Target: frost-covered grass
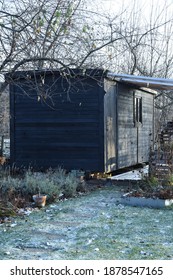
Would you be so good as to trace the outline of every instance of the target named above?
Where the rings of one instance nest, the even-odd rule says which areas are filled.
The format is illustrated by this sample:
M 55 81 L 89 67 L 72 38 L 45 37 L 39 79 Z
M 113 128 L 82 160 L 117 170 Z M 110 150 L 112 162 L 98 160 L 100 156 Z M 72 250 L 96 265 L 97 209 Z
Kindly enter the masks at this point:
M 104 188 L 85 195 L 52 204 L 39 211 L 34 212 L 28 217 L 16 217 L 12 224 L 4 224 L 0 226 L 0 234 L 1 238 L 0 251 L 0 259 L 84 259 L 107 259 L 105 260 L 114 259 L 167 259 L 173 259 L 173 236 L 172 232 L 173 226 L 173 218 L 172 220 L 173 209 L 161 209 L 139 208 L 120 205 L 119 200 L 121 194 L 116 187 L 108 186 Z

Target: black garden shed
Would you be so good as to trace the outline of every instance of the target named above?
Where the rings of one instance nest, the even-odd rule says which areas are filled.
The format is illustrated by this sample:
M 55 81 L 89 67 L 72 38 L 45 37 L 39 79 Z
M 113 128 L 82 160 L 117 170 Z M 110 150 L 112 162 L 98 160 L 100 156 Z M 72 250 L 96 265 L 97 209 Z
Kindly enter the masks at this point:
M 11 130 L 10 141 L 11 145 L 10 154 L 10 163 L 18 167 L 32 167 L 36 169 L 41 169 L 62 167 L 68 170 L 74 169 L 93 170 L 98 170 L 103 171 L 104 167 L 104 99 L 103 76 L 103 71 L 97 70 L 71 70 L 62 72 L 58 71 L 38 71 L 16 72 L 13 77 L 7 76 L 10 84 L 10 111 Z
M 108 172 L 140 163 L 148 161 L 150 147 L 153 143 L 154 135 L 154 99 L 155 93 L 152 89 L 166 89 L 173 86 L 169 80 L 134 76 L 128 75 L 118 75 L 97 69 L 89 69 L 84 71 L 79 69 L 62 72 L 53 70 L 17 72 L 12 76 L 8 75 L 6 77 L 10 84 L 10 119 L 11 125 L 10 140 L 11 144 L 10 153 L 10 164 L 19 167 L 32 167 L 38 169 L 46 169 L 50 167 L 55 168 L 59 166 L 68 170 L 77 169 L 87 170 L 91 171 Z

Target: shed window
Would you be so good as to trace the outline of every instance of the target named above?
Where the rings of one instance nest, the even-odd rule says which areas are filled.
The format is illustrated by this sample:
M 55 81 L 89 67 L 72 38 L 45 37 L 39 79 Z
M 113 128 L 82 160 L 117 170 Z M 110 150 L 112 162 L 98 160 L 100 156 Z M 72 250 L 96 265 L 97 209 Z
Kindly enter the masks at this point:
M 142 123 L 142 97 L 134 97 L 134 123 L 135 125 L 140 123 L 141 125 Z

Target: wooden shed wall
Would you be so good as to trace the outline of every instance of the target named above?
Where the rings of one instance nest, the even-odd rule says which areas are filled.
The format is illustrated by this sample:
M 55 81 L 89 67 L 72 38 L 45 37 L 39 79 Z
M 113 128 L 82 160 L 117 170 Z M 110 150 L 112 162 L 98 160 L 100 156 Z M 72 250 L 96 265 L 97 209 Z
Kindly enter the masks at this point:
M 117 169 L 117 140 L 118 142 L 117 135 L 117 104 L 116 85 L 112 82 L 113 83 L 109 83 L 106 79 L 105 81 L 105 87 L 106 93 L 104 97 L 104 132 L 105 138 L 104 136 L 105 144 L 105 149 L 104 153 L 105 157 L 105 170 L 108 172 L 112 171 Z
M 135 165 L 137 162 L 137 134 L 136 127 L 134 127 L 133 112 L 133 90 L 129 90 L 129 87 L 124 86 L 119 84 L 116 85 L 117 93 L 116 91 L 118 101 L 117 110 L 118 110 L 117 115 L 118 113 L 118 131 L 117 129 L 118 137 L 118 141 L 117 145 L 118 153 L 118 168 L 122 168 L 128 166 Z
M 108 172 L 122 168 L 138 164 L 138 163 L 147 162 L 149 158 L 149 149 L 152 143 L 151 141 L 153 137 L 153 113 L 154 99 L 152 94 L 147 92 L 143 92 L 139 90 L 134 90 L 134 89 L 122 84 L 109 81 L 107 88 L 107 93 L 105 96 L 105 168 Z M 142 98 L 142 124 L 134 124 L 134 97 Z
M 149 150 L 152 144 L 153 132 L 153 124 L 154 126 L 153 115 L 154 101 L 153 94 L 137 90 L 130 89 L 125 86 L 119 84 L 118 87 L 118 168 L 122 168 L 128 166 L 134 165 L 140 163 L 149 161 Z M 142 123 L 134 124 L 134 97 L 142 98 Z
M 47 168 L 51 167 L 55 168 L 59 166 L 68 169 L 79 169 L 99 171 L 103 171 L 104 167 L 104 134 L 103 130 L 104 124 L 103 119 L 104 114 L 103 109 L 104 89 L 98 85 L 98 79 L 89 78 L 85 79 L 78 77 L 78 81 L 66 95 L 69 84 L 64 78 L 60 77 L 55 81 L 51 81 L 52 77 L 51 75 L 46 78 L 48 83 L 53 84 L 54 91 L 51 99 L 41 100 L 38 99 L 38 94 L 31 86 L 31 84 L 25 84 L 22 79 L 12 85 L 10 90 L 11 94 L 11 163 L 19 167 L 23 166 L 26 167 L 30 166 L 38 168 Z M 24 91 L 30 94 L 30 97 L 25 95 Z
M 150 149 L 153 145 L 154 135 L 154 96 L 153 94 L 139 91 L 136 91 L 136 94 L 142 97 L 142 123 L 143 124 L 138 127 L 138 161 L 139 163 L 143 162 L 147 162 L 149 159 L 149 155 Z

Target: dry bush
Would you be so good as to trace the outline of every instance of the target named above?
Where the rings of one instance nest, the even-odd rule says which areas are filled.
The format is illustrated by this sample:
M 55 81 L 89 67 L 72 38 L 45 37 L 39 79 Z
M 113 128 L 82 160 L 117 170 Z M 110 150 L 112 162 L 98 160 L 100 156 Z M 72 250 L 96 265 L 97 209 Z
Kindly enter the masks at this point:
M 67 173 L 62 169 L 60 168 L 56 170 L 49 170 L 45 173 L 39 172 L 33 172 L 30 170 L 26 171 L 24 175 L 20 176 L 14 177 L 4 172 L 5 171 L 0 172 L 0 197 L 5 201 L 10 201 L 17 207 L 24 204 L 26 202 L 32 201 L 32 196 L 39 193 L 47 195 L 47 202 L 51 202 L 60 197 L 64 197 L 68 198 L 76 195 L 76 191 L 79 184 L 79 179 L 72 173 Z

